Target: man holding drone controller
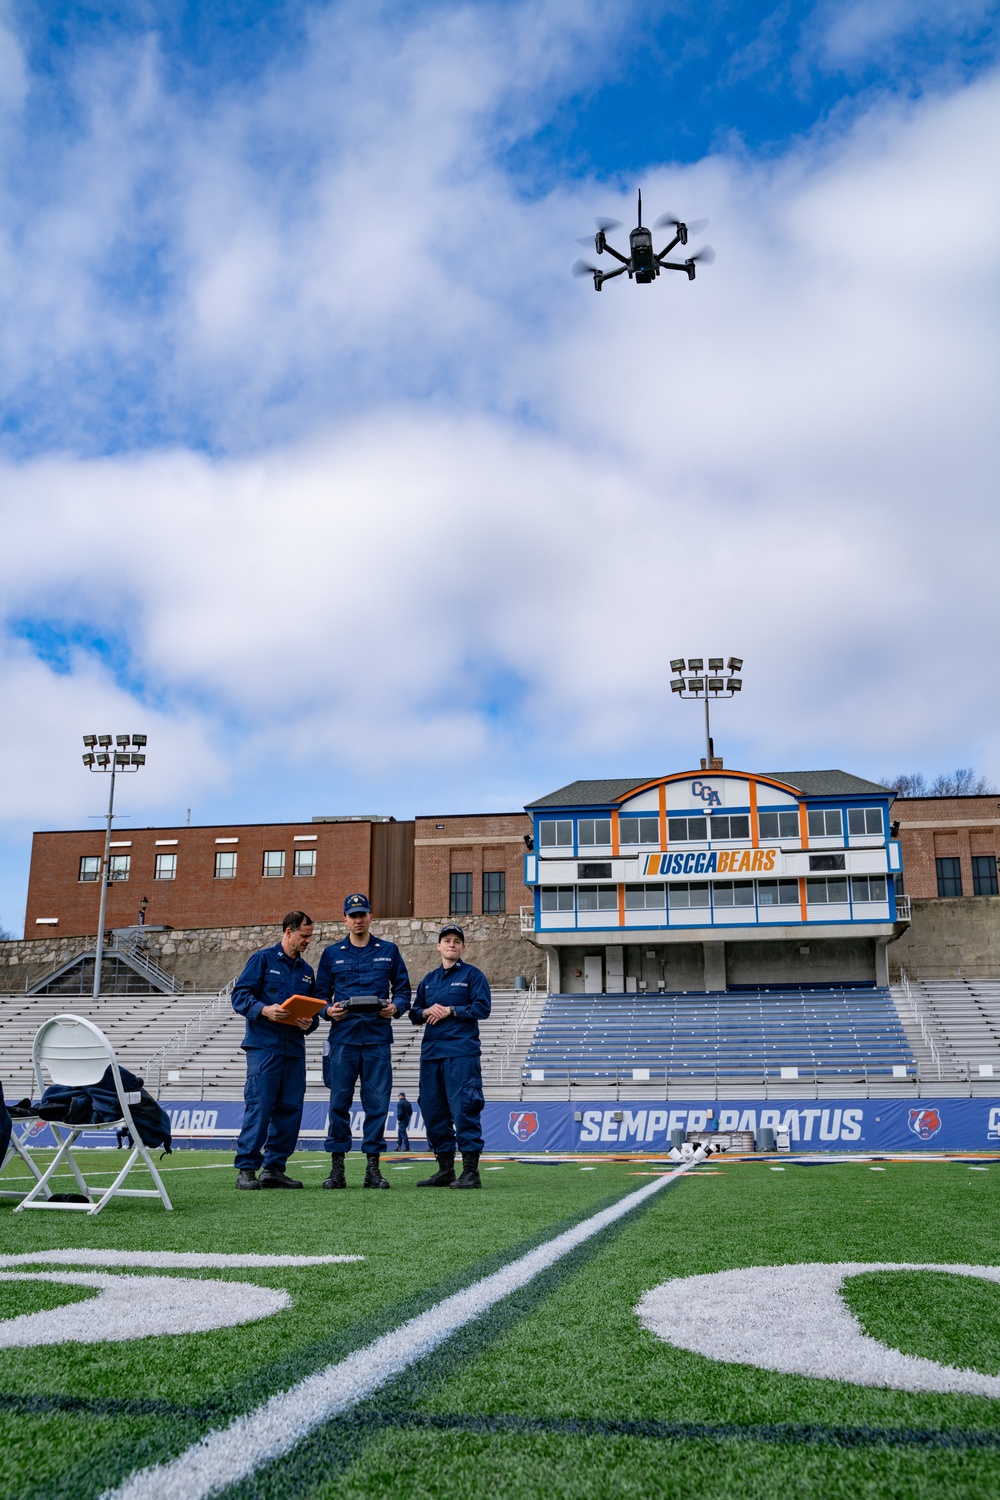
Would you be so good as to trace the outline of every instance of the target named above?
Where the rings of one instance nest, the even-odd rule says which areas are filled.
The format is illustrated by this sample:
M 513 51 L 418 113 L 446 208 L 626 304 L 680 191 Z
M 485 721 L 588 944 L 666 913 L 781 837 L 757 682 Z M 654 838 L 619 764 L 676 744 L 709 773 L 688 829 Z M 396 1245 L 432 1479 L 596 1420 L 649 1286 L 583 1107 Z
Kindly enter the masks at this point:
M 324 1081 L 331 1090 L 328 1132 L 323 1148 L 331 1154 L 331 1172 L 321 1186 L 331 1189 L 346 1188 L 345 1156 L 352 1148 L 350 1105 L 359 1079 L 364 1121 L 363 1151 L 367 1158 L 364 1188 L 390 1188 L 380 1171 L 380 1154 L 388 1149 L 384 1133 L 392 1086 L 391 1054 L 392 1020 L 410 1009 L 411 986 L 407 970 L 397 945 L 370 934 L 371 908 L 367 896 L 357 893 L 348 896 L 343 904 L 347 938 L 326 948 L 319 963 L 315 995 L 331 1002 L 324 1011 L 331 1024 L 323 1059 Z

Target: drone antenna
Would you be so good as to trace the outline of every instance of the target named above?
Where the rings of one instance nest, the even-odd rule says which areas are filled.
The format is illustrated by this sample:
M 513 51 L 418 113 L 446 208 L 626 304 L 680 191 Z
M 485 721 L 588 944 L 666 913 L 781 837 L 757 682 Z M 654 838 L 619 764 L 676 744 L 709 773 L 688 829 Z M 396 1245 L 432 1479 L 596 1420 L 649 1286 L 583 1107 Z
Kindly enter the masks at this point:
M 642 220 L 642 211 L 641 188 L 638 193 L 638 224 L 641 228 Z

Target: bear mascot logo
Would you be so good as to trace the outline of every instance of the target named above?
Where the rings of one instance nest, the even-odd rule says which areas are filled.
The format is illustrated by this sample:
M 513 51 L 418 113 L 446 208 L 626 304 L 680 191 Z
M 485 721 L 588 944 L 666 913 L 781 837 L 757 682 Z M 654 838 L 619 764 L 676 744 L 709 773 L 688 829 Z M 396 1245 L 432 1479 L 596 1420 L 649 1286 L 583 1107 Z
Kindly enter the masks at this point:
M 938 1109 L 925 1108 L 927 1109 L 911 1109 L 909 1113 L 908 1126 L 911 1131 L 923 1140 L 928 1140 L 940 1130 L 942 1123 Z
M 516 1138 L 522 1141 L 527 1141 L 534 1135 L 539 1128 L 537 1114 L 533 1112 L 511 1112 L 509 1118 L 508 1129 Z

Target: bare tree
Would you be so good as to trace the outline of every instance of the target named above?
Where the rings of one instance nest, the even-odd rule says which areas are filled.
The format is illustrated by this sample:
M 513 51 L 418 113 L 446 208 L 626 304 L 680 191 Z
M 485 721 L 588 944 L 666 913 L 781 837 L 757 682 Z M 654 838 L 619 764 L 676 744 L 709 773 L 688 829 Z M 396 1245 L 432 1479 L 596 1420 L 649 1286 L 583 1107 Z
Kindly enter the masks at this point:
M 987 777 L 976 774 L 974 768 L 958 768 L 950 773 L 941 773 L 930 783 L 922 773 L 903 773 L 879 778 L 883 785 L 891 789 L 897 797 L 940 797 L 995 794 L 997 789 Z

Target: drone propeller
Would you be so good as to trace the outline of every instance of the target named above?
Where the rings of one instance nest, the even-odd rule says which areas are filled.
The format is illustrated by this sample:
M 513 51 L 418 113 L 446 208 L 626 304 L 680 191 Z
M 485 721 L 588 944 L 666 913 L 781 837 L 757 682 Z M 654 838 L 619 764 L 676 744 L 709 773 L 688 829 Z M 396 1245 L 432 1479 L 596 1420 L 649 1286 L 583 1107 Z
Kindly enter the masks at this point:
M 606 218 L 594 219 L 594 221 L 599 231 L 604 232 L 616 228 L 621 227 L 621 221 Z
M 699 261 L 706 265 L 712 265 L 716 258 L 716 254 L 713 248 L 709 245 L 705 245 L 698 250 L 694 255 L 685 258 L 689 261 Z
M 599 269 L 582 260 L 577 260 L 571 268 L 572 273 L 576 278 L 584 275 L 601 274 Z
M 707 227 L 709 220 L 705 219 L 694 221 L 687 221 L 681 220 L 675 215 L 668 211 L 660 216 L 655 222 L 653 228 L 676 227 L 684 223 L 689 234 L 699 234 Z

